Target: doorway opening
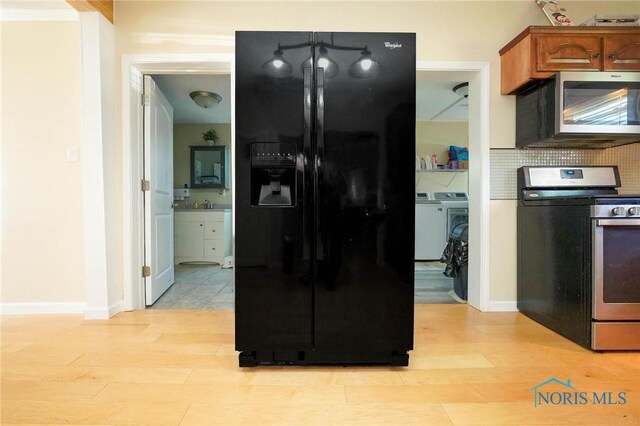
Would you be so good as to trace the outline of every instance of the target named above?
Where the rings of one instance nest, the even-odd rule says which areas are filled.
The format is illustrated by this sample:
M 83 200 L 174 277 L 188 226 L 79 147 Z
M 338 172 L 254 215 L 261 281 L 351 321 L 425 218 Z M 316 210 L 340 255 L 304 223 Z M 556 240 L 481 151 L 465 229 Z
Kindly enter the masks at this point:
M 469 112 L 468 83 L 464 72 L 448 72 L 418 71 L 416 78 L 416 164 L 415 191 L 416 195 L 415 216 L 415 304 L 440 304 L 467 303 L 468 281 L 465 276 L 468 270 L 469 150 Z
M 153 262 L 153 256 L 149 257 L 149 245 L 145 241 L 145 192 L 141 191 L 140 182 L 145 179 L 144 167 L 145 159 L 143 147 L 144 132 L 143 107 L 143 87 L 144 75 L 159 76 L 174 75 L 186 78 L 204 75 L 223 75 L 227 77 L 228 87 L 226 97 L 229 111 L 233 110 L 234 101 L 232 87 L 234 86 L 233 67 L 233 54 L 209 54 L 207 55 L 123 55 L 122 87 L 123 91 L 122 115 L 123 123 L 122 148 L 123 156 L 123 204 L 124 208 L 123 223 L 124 306 L 125 310 L 144 309 L 147 304 L 146 288 L 150 278 L 145 278 L 140 272 L 143 266 Z M 211 233 L 221 230 L 232 238 L 232 221 L 225 221 L 225 212 L 220 213 L 223 220 L 207 220 L 213 210 L 191 213 L 196 215 L 205 214 L 202 223 Z M 175 189 L 183 186 L 184 175 L 179 175 L 175 180 L 171 169 L 168 175 L 174 180 L 169 187 L 170 203 L 181 203 L 174 207 L 184 208 L 186 202 L 191 204 L 195 201 L 192 196 L 188 199 L 175 200 Z M 184 273 L 198 279 L 206 274 L 205 280 L 211 278 L 206 268 L 196 272 L 197 266 Z M 223 254 L 228 250 L 223 244 L 211 243 L 212 238 L 207 238 L 207 248 L 220 247 Z M 233 123 L 227 123 L 226 139 L 230 142 L 233 138 Z M 185 144 L 204 145 L 202 135 L 198 135 L 197 139 Z M 218 207 L 231 207 L 233 201 L 222 202 L 218 199 Z M 175 266 L 175 253 L 171 253 L 170 259 L 165 262 Z M 232 191 L 228 188 L 222 196 L 229 200 Z M 197 198 L 199 203 L 206 199 L 215 205 L 217 199 Z M 229 153 L 229 164 L 233 163 L 233 147 Z M 186 92 L 186 100 L 194 102 Z M 164 169 L 173 168 L 173 160 L 170 167 L 165 165 Z M 175 278 L 169 288 L 176 285 Z M 176 278 L 184 278 L 180 272 Z M 212 266 L 220 270 L 221 266 Z M 217 226 L 221 221 L 222 227 Z M 172 252 L 175 247 L 171 244 Z M 203 194 L 195 194 L 199 197 Z
M 231 228 L 231 164 L 229 155 L 231 147 L 231 77 L 229 73 L 191 75 L 179 74 L 158 74 L 145 76 L 145 83 L 150 79 L 156 92 L 147 93 L 148 89 L 145 84 L 145 132 L 150 128 L 150 134 L 145 134 L 145 179 L 151 179 L 149 191 L 145 193 L 145 209 L 146 263 L 151 266 L 151 274 L 146 279 L 145 305 L 153 309 L 207 310 L 233 309 L 231 262 L 232 243 Z M 163 166 L 164 179 L 170 179 L 168 194 L 170 198 L 171 231 L 154 225 L 156 215 L 149 214 L 148 209 L 155 213 L 159 208 L 151 204 L 157 193 L 152 170 L 155 162 Z M 146 140 L 154 135 L 152 124 L 162 119 L 159 115 L 153 116 L 149 114 L 162 99 L 166 100 L 166 109 L 170 110 L 172 119 L 165 136 L 169 139 L 168 152 L 163 153 L 159 141 Z M 160 273 L 164 270 L 172 281 L 162 283 Z M 162 266 L 159 259 L 169 259 L 169 264 Z M 161 231 L 166 234 L 152 237 Z M 151 177 L 146 176 L 151 170 Z
M 489 71 L 488 63 L 472 62 L 417 62 L 417 73 L 416 178 L 416 193 L 431 196 L 433 202 L 420 204 L 422 217 L 416 207 L 416 220 L 429 225 L 431 229 L 416 227 L 416 303 L 458 303 L 465 298 L 470 305 L 482 311 L 489 310 Z M 465 241 L 468 256 L 465 271 L 451 271 L 456 278 L 446 277 L 443 273 L 446 266 L 440 260 L 447 257 L 447 251 L 456 248 L 449 244 L 454 236 L 458 247 Z M 431 168 L 423 167 L 421 157 L 430 162 Z M 425 240 L 432 242 L 434 247 L 424 247 Z M 466 283 L 467 294 L 459 292 Z M 460 153 L 460 158 L 452 157 Z

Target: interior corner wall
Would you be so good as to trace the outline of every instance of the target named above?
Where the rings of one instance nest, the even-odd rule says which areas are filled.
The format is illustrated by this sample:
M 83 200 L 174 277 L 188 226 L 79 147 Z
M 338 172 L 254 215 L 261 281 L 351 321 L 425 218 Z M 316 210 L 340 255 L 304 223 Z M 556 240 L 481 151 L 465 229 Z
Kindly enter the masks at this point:
M 80 148 L 81 79 L 80 27 L 78 22 L 3 22 L 0 27 L 2 65 L 1 90 L 2 106 L 1 135 L 2 139 L 1 190 L 2 203 L 1 284 L 0 299 L 4 312 L 18 312 L 15 306 L 40 306 L 34 310 L 41 312 L 64 305 L 81 313 L 85 300 L 85 258 L 83 248 L 83 215 L 82 170 L 83 152 L 79 150 L 79 161 L 67 161 L 67 150 Z
M 124 309 L 122 282 L 122 244 L 121 238 L 122 220 L 119 192 L 120 188 L 116 162 L 115 133 L 115 49 L 113 25 L 99 12 L 81 12 L 80 17 L 82 56 L 82 144 L 86 159 L 83 165 L 84 249 L 87 262 L 85 319 L 105 319 Z

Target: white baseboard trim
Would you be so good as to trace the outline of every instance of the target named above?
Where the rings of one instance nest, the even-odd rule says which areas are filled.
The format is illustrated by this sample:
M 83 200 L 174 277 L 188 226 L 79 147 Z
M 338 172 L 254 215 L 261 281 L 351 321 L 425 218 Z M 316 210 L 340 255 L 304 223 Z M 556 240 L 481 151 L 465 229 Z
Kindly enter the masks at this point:
M 93 320 L 108 319 L 118 313 L 124 311 L 124 302 L 125 301 L 121 300 L 114 303 L 108 307 L 100 308 L 93 308 L 84 310 L 84 318 L 87 320 Z
M 512 301 L 507 300 L 507 301 L 489 301 L 489 307 L 488 312 L 517 312 L 518 310 L 517 305 L 517 301 Z
M 84 302 L 25 302 L 21 303 L 0 303 L 0 314 L 5 315 L 26 315 L 49 314 L 81 314 L 85 311 L 86 305 Z
M 111 317 L 119 313 L 124 311 L 124 300 L 120 300 L 109 307 L 109 317 Z

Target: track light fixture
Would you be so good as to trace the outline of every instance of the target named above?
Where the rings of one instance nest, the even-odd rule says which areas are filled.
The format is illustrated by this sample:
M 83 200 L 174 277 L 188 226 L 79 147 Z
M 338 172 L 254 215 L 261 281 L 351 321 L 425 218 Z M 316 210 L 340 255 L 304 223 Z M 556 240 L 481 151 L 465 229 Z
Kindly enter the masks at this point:
M 367 46 L 362 47 L 337 45 L 333 43 L 333 36 L 330 44 L 322 41 L 302 43 L 293 45 L 278 45 L 273 57 L 262 65 L 262 69 L 270 76 L 275 77 L 284 77 L 290 75 L 294 68 L 283 58 L 283 51 L 293 49 L 313 47 L 318 46 L 317 55 L 314 62 L 314 57 L 313 53 L 301 64 L 300 68 L 301 72 L 304 68 L 313 66 L 324 69 L 325 78 L 330 79 L 338 75 L 340 70 L 338 64 L 329 55 L 329 50 L 337 50 L 360 51 L 361 55 L 356 61 L 352 63 L 347 71 L 348 75 L 353 78 L 364 79 L 369 79 L 376 78 L 382 68 L 381 64 L 372 57 L 372 53 L 368 50 Z

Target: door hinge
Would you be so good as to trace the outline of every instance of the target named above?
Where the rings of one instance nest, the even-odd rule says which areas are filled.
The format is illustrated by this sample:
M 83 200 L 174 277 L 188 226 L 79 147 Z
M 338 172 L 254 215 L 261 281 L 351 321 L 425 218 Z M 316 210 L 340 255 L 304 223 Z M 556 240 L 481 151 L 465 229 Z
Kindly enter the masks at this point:
M 144 191 L 149 191 L 150 189 L 150 181 L 148 180 L 142 180 L 141 183 L 141 190 Z
M 144 278 L 152 276 L 151 275 L 151 267 L 149 266 L 143 266 L 142 269 L 142 275 Z
M 148 95 L 142 94 L 141 95 L 141 105 L 144 106 L 149 106 L 150 104 L 150 100 Z

